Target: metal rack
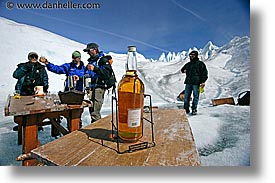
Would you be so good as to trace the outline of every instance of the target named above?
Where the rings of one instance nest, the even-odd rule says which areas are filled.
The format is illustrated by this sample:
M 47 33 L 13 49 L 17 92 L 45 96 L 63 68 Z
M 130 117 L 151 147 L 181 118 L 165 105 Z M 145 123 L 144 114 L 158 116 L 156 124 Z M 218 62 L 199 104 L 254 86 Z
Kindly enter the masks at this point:
M 112 100 L 112 116 L 111 120 L 112 128 L 112 139 L 117 143 L 117 147 L 116 152 L 120 154 L 129 153 L 153 147 L 156 145 L 154 140 L 154 127 L 152 111 L 152 104 L 151 95 L 145 94 L 144 93 L 144 98 L 149 97 L 150 105 L 149 104 L 150 114 L 150 119 L 143 117 L 143 121 L 145 121 L 151 124 L 151 140 L 149 143 L 148 141 L 142 142 L 142 138 L 140 139 L 136 142 L 135 143 L 128 146 L 128 149 L 121 151 L 120 144 L 122 143 L 126 143 L 129 141 L 126 141 L 120 138 L 118 132 L 118 101 L 116 96 L 115 91 L 113 91 Z M 142 134 L 143 132 L 144 122 L 143 124 L 142 122 Z M 115 111 L 115 117 L 114 114 L 114 109 Z M 114 107 L 114 103 L 115 105 L 115 110 Z

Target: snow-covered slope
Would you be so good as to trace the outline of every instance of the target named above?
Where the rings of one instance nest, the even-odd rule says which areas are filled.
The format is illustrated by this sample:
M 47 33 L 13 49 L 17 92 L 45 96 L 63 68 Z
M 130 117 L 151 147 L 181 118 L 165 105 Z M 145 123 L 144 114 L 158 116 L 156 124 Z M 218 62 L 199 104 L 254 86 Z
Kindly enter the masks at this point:
M 250 38 L 246 37 L 241 38 L 237 37 L 219 49 L 210 42 L 199 52 L 199 56 L 208 68 L 209 78 L 206 84 L 205 93 L 200 97 L 202 98 L 201 103 L 209 104 L 213 98 L 226 97 L 230 96 L 237 97 L 238 93 L 244 90 L 249 90 L 250 88 L 249 76 L 250 72 Z M 189 62 L 189 57 L 181 58 L 175 57 L 174 60 L 170 60 L 169 62 L 150 62 L 146 64 L 140 65 L 139 71 L 141 72 L 145 79 L 152 87 L 155 93 L 156 93 L 166 101 L 173 102 L 178 94 L 184 89 L 184 84 L 185 74 L 182 74 L 180 70 L 185 63 Z
M 0 17 L 0 30 L 1 40 L 0 49 L 1 51 L 0 58 L 2 62 L 1 67 L 0 87 L 0 91 L 3 96 L 7 96 L 8 93 L 13 93 L 16 80 L 12 78 L 12 74 L 15 69 L 20 62 L 27 62 L 27 56 L 30 51 L 34 51 L 41 55 L 45 56 L 51 61 L 56 64 L 61 64 L 71 61 L 71 53 L 76 50 L 80 50 L 82 54 L 82 60 L 86 60 L 89 56 L 81 51 L 86 47 L 84 45 L 76 42 L 63 37 L 41 29 L 32 26 L 20 24 Z M 58 91 L 63 88 L 64 76 L 61 76 L 48 72 L 49 76 L 50 91 Z

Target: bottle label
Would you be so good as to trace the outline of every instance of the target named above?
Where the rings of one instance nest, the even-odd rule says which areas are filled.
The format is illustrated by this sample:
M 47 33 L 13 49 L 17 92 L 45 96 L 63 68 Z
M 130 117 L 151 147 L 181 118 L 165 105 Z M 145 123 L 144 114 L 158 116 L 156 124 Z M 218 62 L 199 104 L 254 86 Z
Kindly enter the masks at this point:
M 129 128 L 138 127 L 140 126 L 141 116 L 141 110 L 142 112 L 141 108 L 137 108 L 139 109 L 128 109 L 128 126 Z

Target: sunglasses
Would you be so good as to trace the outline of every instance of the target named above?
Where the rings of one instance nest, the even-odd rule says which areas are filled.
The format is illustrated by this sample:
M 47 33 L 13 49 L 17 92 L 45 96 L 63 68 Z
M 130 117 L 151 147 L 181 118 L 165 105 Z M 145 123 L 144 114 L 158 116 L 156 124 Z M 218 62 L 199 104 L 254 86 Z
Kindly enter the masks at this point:
M 96 48 L 92 48 L 88 51 L 92 51 L 97 49 Z
M 38 56 L 36 55 L 30 55 L 30 58 L 32 59 L 36 58 L 34 59 L 38 59 Z
M 196 56 L 196 54 L 189 54 L 189 56 Z

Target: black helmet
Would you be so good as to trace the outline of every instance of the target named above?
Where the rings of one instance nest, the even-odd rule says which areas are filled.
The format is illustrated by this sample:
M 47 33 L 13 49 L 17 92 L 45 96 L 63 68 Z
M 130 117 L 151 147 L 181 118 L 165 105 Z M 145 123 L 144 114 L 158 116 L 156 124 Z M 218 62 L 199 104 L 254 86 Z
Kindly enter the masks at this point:
M 198 54 L 198 51 L 194 51 L 196 50 L 192 51 L 189 53 L 189 57 L 191 55 L 195 55 L 197 58 Z
M 83 50 L 84 52 L 88 52 L 89 50 L 93 48 L 98 49 L 99 45 L 98 47 L 98 44 L 94 43 L 90 43 L 86 45 L 88 46 L 84 49 Z
M 30 52 L 28 55 L 28 60 L 30 60 L 34 58 L 38 59 L 38 54 L 35 52 Z

